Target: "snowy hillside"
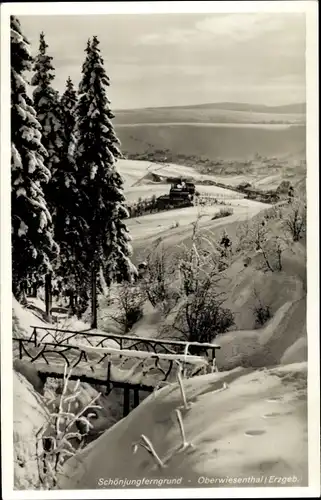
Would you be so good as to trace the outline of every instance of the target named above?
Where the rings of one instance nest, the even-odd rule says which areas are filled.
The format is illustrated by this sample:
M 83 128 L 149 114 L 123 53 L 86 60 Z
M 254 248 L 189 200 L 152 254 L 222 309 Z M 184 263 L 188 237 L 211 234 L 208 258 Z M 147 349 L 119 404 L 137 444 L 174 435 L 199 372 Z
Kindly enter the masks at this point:
M 256 478 L 277 476 L 296 477 L 287 486 L 307 485 L 306 383 L 306 362 L 292 365 L 256 371 L 239 369 L 228 372 L 197 377 L 184 383 L 188 409 L 184 409 L 178 386 L 174 385 L 160 390 L 155 397 L 151 396 L 129 415 L 66 464 L 64 474 L 60 479 L 59 486 L 64 489 L 95 489 L 101 487 L 101 479 L 115 478 L 132 480 L 157 478 L 182 477 L 181 487 L 195 487 L 200 485 L 199 478 L 204 476 L 215 479 L 215 486 L 229 486 L 226 477 L 247 478 L 252 476 Z M 162 464 L 157 466 L 157 459 L 139 445 L 136 449 L 135 444 L 140 442 L 141 435 L 147 436 Z M 180 409 L 183 424 L 184 438 L 182 442 L 182 431 L 177 418 L 176 409 Z M 264 482 L 262 486 L 276 486 Z
M 18 489 L 34 489 L 39 487 L 39 479 L 37 459 L 37 443 L 39 444 L 37 434 L 41 427 L 46 425 L 49 413 L 45 407 L 41 398 L 24 376 L 14 371 L 13 376 L 14 403 L 13 412 L 13 436 L 14 458 L 14 486 Z

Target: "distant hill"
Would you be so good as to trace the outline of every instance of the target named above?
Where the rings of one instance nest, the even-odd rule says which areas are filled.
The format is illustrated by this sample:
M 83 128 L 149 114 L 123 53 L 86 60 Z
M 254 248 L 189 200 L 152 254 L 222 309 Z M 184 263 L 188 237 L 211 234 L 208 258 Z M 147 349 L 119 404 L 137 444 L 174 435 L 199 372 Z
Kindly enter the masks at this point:
M 279 114 L 288 113 L 297 113 L 302 114 L 306 112 L 306 103 L 298 103 L 285 105 L 275 106 L 269 106 L 258 104 L 224 102 L 221 103 L 209 103 L 186 106 L 185 107 L 195 108 L 212 109 L 228 110 L 241 111 L 246 111 L 262 113 L 275 113 Z
M 279 106 L 269 106 L 240 103 L 228 103 L 213 103 L 183 106 L 162 107 L 120 110 L 115 110 L 115 115 L 114 124 L 119 125 L 152 124 L 155 123 L 170 124 L 179 123 L 228 123 L 245 124 L 252 123 L 269 124 L 271 123 L 304 124 L 306 119 L 304 103 Z
M 166 110 L 201 109 L 209 109 L 243 111 L 248 111 L 257 113 L 274 113 L 278 114 L 289 113 L 305 114 L 306 110 L 306 103 L 298 103 L 275 106 L 268 106 L 261 104 L 240 103 L 228 102 L 222 102 L 218 103 L 206 103 L 190 105 L 171 106 L 130 109 L 125 110 L 121 109 L 116 110 L 117 114 L 120 113 L 132 114 L 147 111 L 153 111 L 156 113 Z
M 229 159 L 238 159 L 252 157 L 256 153 L 268 157 L 273 156 L 282 157 L 286 155 L 305 156 L 305 125 L 306 119 L 304 103 L 275 106 L 255 105 L 244 103 L 224 102 L 226 103 L 213 103 L 185 106 L 150 108 L 115 111 L 115 117 L 114 122 L 117 134 L 121 140 L 123 152 L 129 155 L 139 155 L 147 151 L 166 150 L 171 152 L 171 161 L 175 163 L 177 155 L 181 155 L 214 159 L 220 158 Z

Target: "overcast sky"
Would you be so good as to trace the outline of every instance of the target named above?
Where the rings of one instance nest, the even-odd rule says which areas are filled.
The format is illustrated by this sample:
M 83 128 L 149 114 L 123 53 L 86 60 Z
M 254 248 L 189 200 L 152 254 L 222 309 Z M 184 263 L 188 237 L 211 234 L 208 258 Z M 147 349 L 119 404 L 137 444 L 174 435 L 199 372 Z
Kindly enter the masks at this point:
M 100 48 L 111 83 L 108 95 L 114 109 L 192 104 L 224 101 L 258 103 L 272 105 L 305 102 L 305 14 L 258 13 L 253 14 L 203 14 L 54 16 L 19 16 L 23 31 L 31 43 L 33 55 L 37 53 L 40 31 L 45 31 L 49 54 L 53 56 L 56 70 L 55 87 L 62 92 L 69 74 L 78 87 L 87 39 L 96 34 L 101 42 Z

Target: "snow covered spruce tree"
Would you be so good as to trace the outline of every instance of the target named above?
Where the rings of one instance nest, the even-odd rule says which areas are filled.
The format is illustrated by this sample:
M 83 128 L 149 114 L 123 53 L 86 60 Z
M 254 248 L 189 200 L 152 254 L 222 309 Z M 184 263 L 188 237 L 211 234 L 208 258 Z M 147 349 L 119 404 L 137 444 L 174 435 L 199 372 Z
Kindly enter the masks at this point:
M 52 87 L 51 83 L 54 79 L 54 68 L 52 62 L 52 57 L 47 54 L 48 45 L 45 41 L 44 33 L 40 33 L 40 37 L 39 52 L 35 59 L 34 70 L 35 72 L 30 83 L 36 87 L 33 92 L 33 96 L 34 104 L 38 119 L 42 127 L 42 142 L 48 153 L 46 164 L 52 175 L 51 184 L 54 184 L 56 171 L 58 167 L 63 149 L 63 140 L 62 117 L 61 109 L 59 101 L 59 93 Z M 56 198 L 54 195 L 52 200 L 47 200 L 55 206 Z M 54 189 L 48 189 L 49 198 Z
M 98 271 L 102 269 L 105 280 L 108 286 L 114 281 L 130 280 L 136 270 L 130 259 L 131 252 L 130 237 L 128 230 L 123 221 L 128 215 L 125 205 L 125 198 L 123 192 L 123 181 L 116 168 L 116 161 L 122 156 L 118 146 L 120 144 L 117 138 L 111 121 L 114 116 L 110 108 L 110 102 L 106 94 L 106 88 L 111 84 L 104 68 L 104 62 L 100 52 L 98 39 L 95 35 L 92 41 L 88 41 L 85 61 L 82 68 L 82 77 L 79 87 L 79 101 L 77 106 L 76 137 L 76 159 L 80 184 L 87 199 L 83 207 L 84 217 L 90 228 L 86 241 L 87 251 L 87 264 L 91 266 L 92 280 L 91 300 L 92 304 L 92 328 L 97 327 L 97 307 L 96 288 Z
M 35 73 L 32 79 L 32 84 L 36 86 L 33 95 L 38 118 L 42 126 L 43 137 L 42 141 L 48 152 L 46 164 L 51 173 L 51 180 L 48 184 L 45 194 L 52 214 L 55 239 L 59 245 L 61 250 L 59 258 L 54 263 L 55 278 L 59 283 L 59 289 L 68 292 L 70 296 L 72 312 L 76 312 L 74 301 L 76 291 L 80 286 L 82 291 L 86 273 L 83 269 L 81 257 L 81 242 L 86 225 L 79 213 L 79 208 L 82 203 L 75 176 L 76 166 L 73 157 L 74 136 L 73 131 L 75 123 L 74 112 L 77 96 L 70 79 L 68 80 L 66 91 L 60 101 L 58 92 L 51 86 L 54 76 L 53 58 L 47 54 L 48 45 L 45 41 L 44 33 L 40 33 L 39 51 L 34 66 Z M 47 289 L 49 296 L 49 308 L 51 301 L 51 275 L 47 275 Z
M 51 216 L 46 203 L 42 187 L 47 184 L 50 179 L 50 171 L 45 167 L 44 163 L 47 153 L 41 142 L 41 127 L 37 119 L 32 101 L 27 93 L 27 82 L 23 73 L 31 70 L 32 60 L 27 39 L 22 34 L 20 21 L 12 15 L 11 20 L 11 182 L 12 190 L 11 194 L 12 234 L 12 272 L 13 292 L 19 298 L 25 291 L 27 283 L 33 282 L 52 270 L 50 260 L 58 250 L 52 236 Z
M 66 87 L 65 91 L 62 96 L 60 102 L 62 114 L 64 136 L 66 140 L 70 153 L 73 153 L 73 149 L 70 150 L 74 144 L 74 132 L 76 119 L 75 110 L 77 102 L 77 92 L 70 77 L 69 76 L 66 82 Z
M 63 290 L 69 295 L 71 312 L 81 314 L 87 308 L 88 302 L 87 290 L 90 279 L 88 270 L 84 267 L 85 257 L 83 243 L 88 232 L 88 227 L 83 212 L 84 193 L 78 183 L 77 168 L 74 157 L 75 143 L 74 131 L 75 127 L 75 109 L 77 101 L 77 93 L 69 76 L 66 85 L 66 89 L 61 99 L 60 104 L 62 113 L 63 148 L 60 154 L 60 162 L 55 172 L 55 191 L 57 195 L 55 202 L 55 209 L 53 217 L 55 232 L 55 240 L 59 243 L 60 253 L 56 268 L 56 274 Z
M 57 206 L 62 200 L 57 183 L 57 177 L 56 175 L 63 152 L 63 142 L 62 119 L 58 92 L 52 88 L 51 82 L 54 80 L 54 68 L 52 64 L 52 57 L 47 54 L 47 50 L 48 46 L 45 41 L 44 33 L 42 32 L 40 36 L 39 52 L 35 59 L 34 70 L 35 72 L 31 80 L 31 85 L 36 87 L 33 92 L 33 98 L 38 120 L 42 128 L 42 142 L 48 154 L 44 163 L 51 173 L 51 177 L 44 191 L 48 205 L 54 219 Z M 50 313 L 52 298 L 52 273 L 46 274 L 46 311 L 49 318 Z

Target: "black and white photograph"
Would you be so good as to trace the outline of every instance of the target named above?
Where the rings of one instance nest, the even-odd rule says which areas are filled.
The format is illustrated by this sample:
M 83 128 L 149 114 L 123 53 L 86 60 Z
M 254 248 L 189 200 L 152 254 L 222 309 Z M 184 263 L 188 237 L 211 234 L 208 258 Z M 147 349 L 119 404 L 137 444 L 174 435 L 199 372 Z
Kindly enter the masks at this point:
M 199 2 L 163 2 L 3 3 L 1 23 L 2 94 L 1 139 L 1 308 L 2 458 L 5 499 L 55 498 L 55 490 L 64 498 L 185 498 L 318 496 L 320 492 L 318 273 L 318 205 L 317 52 L 317 2 Z

